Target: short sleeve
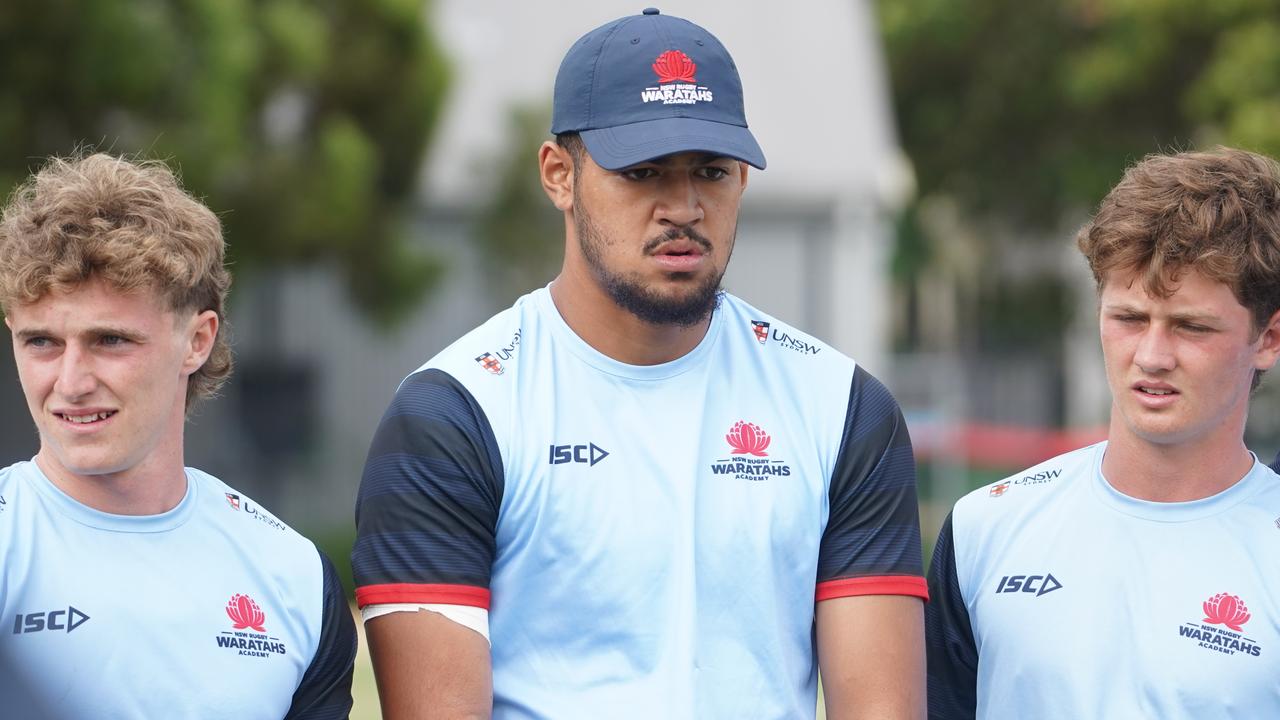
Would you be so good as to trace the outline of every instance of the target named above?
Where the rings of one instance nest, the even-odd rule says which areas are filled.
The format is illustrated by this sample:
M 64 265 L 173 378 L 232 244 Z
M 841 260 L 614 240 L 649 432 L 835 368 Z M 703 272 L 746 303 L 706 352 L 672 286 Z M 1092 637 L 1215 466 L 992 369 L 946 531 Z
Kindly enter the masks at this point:
M 376 431 L 365 466 L 356 507 L 357 537 L 352 557 L 358 604 L 411 603 L 444 603 L 489 608 L 489 578 L 495 554 L 497 519 L 503 491 L 502 461 L 491 426 L 474 397 L 450 375 L 434 368 L 412 374 L 401 386 Z
M 910 439 L 900 409 L 891 394 L 881 383 L 858 366 L 853 377 L 842 442 L 829 486 L 829 516 L 820 547 L 816 597 L 818 601 L 839 597 L 874 594 L 895 594 L 928 597 L 923 573 L 914 460 Z
M 353 703 L 351 692 L 354 664 L 357 648 L 357 636 L 344 591 L 330 560 L 320 553 L 323 576 L 323 598 L 322 623 L 317 651 L 294 694 L 286 720 L 340 720 L 348 717 Z
M 961 720 L 975 717 L 978 655 L 967 608 L 958 580 L 952 520 L 949 514 L 941 529 L 929 570 L 929 588 L 931 599 L 925 610 L 929 717 L 938 720 Z

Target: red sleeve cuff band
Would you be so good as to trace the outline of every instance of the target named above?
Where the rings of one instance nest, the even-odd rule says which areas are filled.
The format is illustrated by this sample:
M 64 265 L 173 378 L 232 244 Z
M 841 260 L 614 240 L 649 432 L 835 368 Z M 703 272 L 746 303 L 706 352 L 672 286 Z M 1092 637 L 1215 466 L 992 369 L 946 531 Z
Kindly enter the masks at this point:
M 463 585 L 398 583 L 364 586 L 356 589 L 356 599 L 359 607 L 363 608 L 369 605 L 399 603 L 430 603 L 464 605 L 488 609 L 490 605 L 490 593 L 489 589 Z
M 845 578 L 818 583 L 816 590 L 816 601 L 820 601 L 843 597 L 867 595 L 909 595 L 928 600 L 928 592 L 926 580 L 918 576 L 873 576 L 870 577 Z

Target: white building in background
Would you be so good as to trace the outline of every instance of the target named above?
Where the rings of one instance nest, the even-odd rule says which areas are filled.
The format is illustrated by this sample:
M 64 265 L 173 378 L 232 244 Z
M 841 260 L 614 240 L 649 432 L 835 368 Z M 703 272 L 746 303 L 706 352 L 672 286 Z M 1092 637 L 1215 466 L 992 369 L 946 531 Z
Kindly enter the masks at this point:
M 548 109 L 559 59 L 579 34 L 616 17 L 640 12 L 643 6 L 611 0 L 499 3 L 481 0 L 435 0 L 435 30 L 453 64 L 451 95 L 422 178 L 422 239 L 450 263 L 444 282 L 411 320 L 387 333 L 372 327 L 349 306 L 335 274 L 323 271 L 285 273 L 243 293 L 231 316 L 242 373 L 264 358 L 276 358 L 297 381 L 298 393 L 264 398 L 262 382 L 247 392 L 243 382 L 201 416 L 189 436 L 191 463 L 221 475 L 304 529 L 350 521 L 354 495 L 371 435 L 399 380 L 443 347 L 513 300 L 487 289 L 469 236 L 471 220 L 490 197 L 498 155 L 508 145 L 511 109 L 543 103 Z M 871 9 L 865 1 L 812 0 L 794 7 L 729 0 L 702 0 L 662 4 L 661 11 L 700 23 L 718 36 L 734 56 L 743 80 L 748 120 L 767 157 L 768 170 L 752 173 L 743 206 L 736 251 L 724 285 L 774 315 L 832 343 L 881 377 L 888 376 L 888 259 L 894 215 L 911 191 L 911 174 L 895 139 L 886 71 Z M 288 433 L 296 425 L 308 441 L 303 452 L 258 461 L 250 434 Z M 264 324 L 267 303 L 277 306 L 279 322 Z M 241 429 L 241 444 L 228 443 L 227 425 Z M 242 407 L 266 407 L 251 424 Z

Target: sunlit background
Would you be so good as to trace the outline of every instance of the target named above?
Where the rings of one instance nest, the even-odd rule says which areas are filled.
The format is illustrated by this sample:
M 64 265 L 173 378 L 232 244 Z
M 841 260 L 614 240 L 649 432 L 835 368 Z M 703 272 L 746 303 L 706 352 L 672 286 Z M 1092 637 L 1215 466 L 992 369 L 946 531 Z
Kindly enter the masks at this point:
M 223 220 L 236 275 L 231 317 L 238 367 L 223 396 L 203 407 L 188 427 L 188 464 L 213 472 L 312 538 L 345 570 L 353 536 L 352 505 L 371 433 L 400 379 L 467 330 L 554 276 L 563 239 L 561 220 L 540 192 L 534 159 L 549 125 L 551 86 L 560 57 L 578 34 L 643 6 L 606 0 L 498 2 L 476 0 L 9 0 L 0 5 L 0 184 L 8 191 L 49 155 L 94 149 L 168 161 Z M 752 174 L 726 288 L 851 354 L 890 386 L 905 409 L 917 450 L 926 548 L 954 499 L 965 491 L 1102 436 L 1109 403 L 1096 336 L 1094 285 L 1072 242 L 1075 231 L 1126 166 L 1148 153 L 1228 144 L 1280 156 L 1280 8 L 1274 0 L 878 0 L 817 0 L 788 4 L 722 0 L 688 0 L 659 7 L 709 27 L 733 53 L 743 77 L 749 121 L 769 160 L 768 171 Z M 0 398 L 11 409 L 0 431 L 0 452 L 13 461 L 34 455 L 37 443 L 6 348 Z M 1267 461 L 1280 449 L 1280 393 L 1266 380 L 1254 405 L 1247 442 Z M 357 718 L 378 717 L 371 676 L 363 663 L 357 679 Z

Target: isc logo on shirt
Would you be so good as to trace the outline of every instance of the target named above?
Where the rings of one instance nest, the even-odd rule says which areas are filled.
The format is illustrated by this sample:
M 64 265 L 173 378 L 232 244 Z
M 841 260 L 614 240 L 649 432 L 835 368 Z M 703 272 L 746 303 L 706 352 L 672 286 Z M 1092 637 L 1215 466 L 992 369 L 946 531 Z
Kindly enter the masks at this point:
M 593 466 L 609 455 L 609 453 L 593 443 L 574 445 L 551 445 L 549 452 L 550 464 L 555 465 L 570 463 L 581 463 Z
M 1010 575 L 1002 577 L 995 593 L 1014 593 L 1018 592 L 1032 594 L 1037 597 L 1061 588 L 1062 584 L 1050 573 L 1042 575 Z
M 13 627 L 13 634 L 26 634 L 39 632 L 47 630 L 71 632 L 90 619 L 88 615 L 72 606 L 64 610 L 60 609 L 56 610 L 15 615 Z

